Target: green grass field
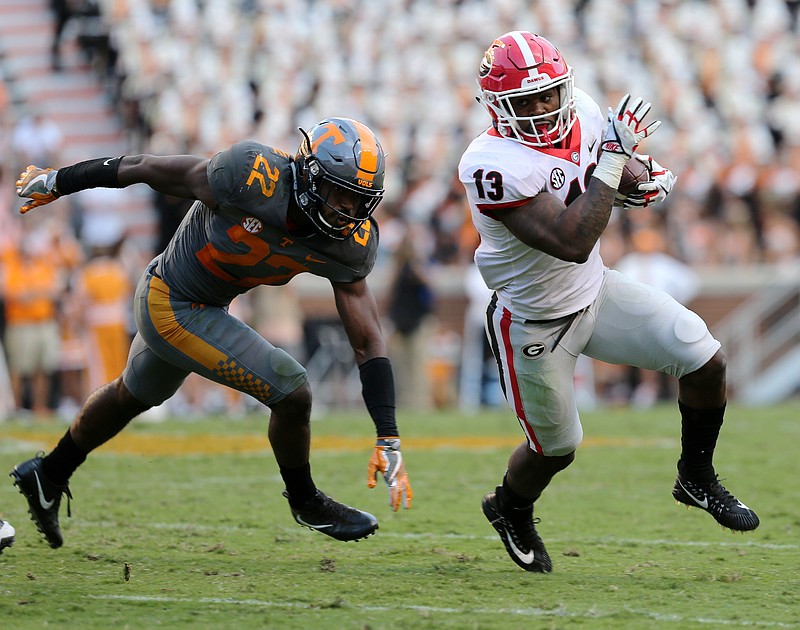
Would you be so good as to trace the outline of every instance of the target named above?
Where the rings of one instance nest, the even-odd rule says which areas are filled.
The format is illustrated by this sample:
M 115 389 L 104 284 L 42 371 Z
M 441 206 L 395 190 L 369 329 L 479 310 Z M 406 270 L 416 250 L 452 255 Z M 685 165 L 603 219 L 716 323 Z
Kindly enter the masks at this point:
M 374 513 L 381 520 L 378 534 L 358 543 L 341 543 L 296 525 L 281 494 L 282 484 L 264 436 L 265 418 L 137 423 L 91 456 L 72 479 L 72 519 L 61 508 L 64 548 L 49 550 L 28 517 L 26 503 L 4 474 L 38 450 L 49 450 L 67 426 L 0 422 L 0 514 L 17 528 L 17 543 L 0 557 L 0 628 L 270 628 L 638 628 L 800 627 L 800 488 L 797 463 L 800 404 L 761 409 L 730 408 L 717 451 L 716 465 L 727 486 L 760 514 L 762 527 L 746 536 L 721 529 L 706 513 L 676 505 L 670 496 L 679 444 L 677 411 L 670 406 L 647 411 L 613 410 L 584 414 L 585 441 L 573 466 L 559 475 L 537 505 L 541 533 L 555 565 L 552 575 L 527 574 L 511 562 L 480 509 L 481 497 L 501 479 L 509 452 L 523 434 L 505 409 L 467 417 L 454 412 L 400 415 L 406 460 L 416 496 L 412 511 L 389 512 L 383 487 L 368 491 L 364 482 L 373 429 L 365 414 L 330 415 L 315 421 L 312 466 L 318 486 L 336 498 Z

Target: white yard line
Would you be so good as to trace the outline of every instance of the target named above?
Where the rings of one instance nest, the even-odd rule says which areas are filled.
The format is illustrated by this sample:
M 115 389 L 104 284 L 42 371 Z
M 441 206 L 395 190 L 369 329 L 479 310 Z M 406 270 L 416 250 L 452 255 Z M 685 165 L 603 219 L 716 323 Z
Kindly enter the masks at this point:
M 610 610 L 604 613 L 596 607 L 583 611 L 571 611 L 562 606 L 551 610 L 536 608 L 474 608 L 440 607 L 406 605 L 390 606 L 360 605 L 344 603 L 340 608 L 368 612 L 394 612 L 401 610 L 443 614 L 492 615 L 513 615 L 522 617 L 592 619 L 600 619 L 622 612 L 640 616 L 647 619 L 675 623 L 687 623 L 706 624 L 714 626 L 796 628 L 795 624 L 738 619 L 734 620 L 688 617 L 676 614 L 664 614 L 648 610 L 628 608 Z M 85 595 L 88 599 L 111 600 L 138 602 L 210 604 L 272 608 L 283 608 L 320 610 L 319 604 L 251 599 L 215 598 L 190 598 L 186 597 L 107 595 Z
M 696 541 L 657 539 L 637 539 L 610 537 L 590 538 L 581 538 L 575 537 L 567 539 L 548 537 L 547 544 L 584 544 L 629 546 L 633 545 L 642 546 L 713 547 L 745 547 L 774 550 L 793 550 L 800 549 L 799 544 L 777 544 L 749 541 L 741 537 L 735 542 L 715 541 Z M 497 540 L 497 535 L 479 535 L 424 532 L 408 533 L 396 533 L 379 530 L 376 537 L 415 540 Z M 142 524 L 151 528 L 165 530 L 211 532 L 252 530 L 257 528 L 217 524 L 213 525 L 147 522 Z M 120 528 L 117 522 L 105 522 L 72 519 L 66 522 L 77 527 Z

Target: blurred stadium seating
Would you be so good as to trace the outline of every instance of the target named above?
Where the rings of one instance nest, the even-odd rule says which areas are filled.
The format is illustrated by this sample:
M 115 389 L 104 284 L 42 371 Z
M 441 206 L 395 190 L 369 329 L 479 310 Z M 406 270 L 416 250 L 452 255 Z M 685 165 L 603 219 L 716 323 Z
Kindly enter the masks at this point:
M 381 207 L 384 249 L 377 274 L 386 269 L 401 219 L 429 226 L 431 275 L 441 296 L 438 316 L 460 332 L 465 302 L 462 275 L 476 242 L 454 171 L 463 148 L 489 121 L 474 99 L 477 64 L 494 37 L 514 28 L 539 32 L 555 42 L 575 70 L 576 83 L 603 106 L 615 104 L 624 92 L 644 95 L 665 123 L 644 149 L 680 176 L 677 188 L 663 208 L 616 215 L 603 240 L 603 258 L 611 267 L 629 248 L 632 233 L 653 227 L 666 236 L 666 251 L 697 268 L 704 282 L 694 306 L 714 326 L 767 281 L 793 287 L 800 257 L 800 55 L 797 0 L 581 0 L 535 3 L 517 0 L 79 0 L 62 36 L 62 71 L 52 70 L 50 55 L 53 19 L 46 0 L 4 0 L 0 9 L 0 66 L 10 97 L 5 129 L 34 107 L 50 115 L 64 131 L 63 161 L 127 152 L 211 154 L 239 138 L 250 137 L 293 151 L 299 140 L 298 130 L 329 114 L 360 118 L 375 128 L 389 154 L 386 203 Z M 156 233 L 148 196 L 138 191 L 127 202 L 138 209 L 125 215 L 144 242 Z

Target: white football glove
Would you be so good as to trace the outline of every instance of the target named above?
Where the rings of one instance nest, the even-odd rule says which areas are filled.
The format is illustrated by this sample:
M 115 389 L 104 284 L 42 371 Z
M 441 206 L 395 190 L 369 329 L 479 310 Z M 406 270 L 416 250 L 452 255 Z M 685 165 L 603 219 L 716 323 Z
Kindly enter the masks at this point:
M 664 201 L 676 183 L 677 177 L 668 169 L 660 165 L 647 154 L 637 154 L 633 156 L 645 165 L 650 175 L 650 181 L 637 184 L 638 192 L 617 199 L 616 205 L 620 205 L 625 209 L 642 208 L 658 204 Z
M 402 454 L 400 450 L 400 438 L 378 438 L 369 462 L 367 484 L 369 488 L 375 488 L 377 481 L 377 476 L 382 475 L 388 487 L 388 504 L 394 511 L 398 511 L 401 503 L 405 509 L 410 509 L 413 494 L 405 467 Z
M 642 129 L 642 121 L 651 108 L 651 103 L 645 103 L 640 96 L 629 105 L 630 95 L 626 94 L 621 100 L 614 113 L 609 107 L 607 125 L 603 133 L 601 146 L 603 153 L 612 153 L 624 155 L 629 158 L 633 156 L 639 143 L 654 133 L 661 124 L 660 120 L 654 121 Z
M 593 175 L 613 189 L 617 190 L 625 163 L 635 152 L 640 142 L 654 133 L 662 123 L 658 120 L 654 121 L 642 128 L 642 121 L 651 108 L 651 104 L 645 102 L 639 97 L 629 105 L 630 95 L 626 94 L 621 100 L 614 113 L 609 107 L 607 123 L 602 135 L 601 146 L 602 151 Z

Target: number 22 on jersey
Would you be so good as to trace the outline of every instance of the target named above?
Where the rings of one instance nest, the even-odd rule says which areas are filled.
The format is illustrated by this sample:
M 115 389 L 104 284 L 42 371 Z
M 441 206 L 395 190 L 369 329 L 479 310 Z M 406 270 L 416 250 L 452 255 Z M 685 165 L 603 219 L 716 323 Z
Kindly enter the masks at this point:
M 255 158 L 251 172 L 246 183 L 248 187 L 252 186 L 254 182 L 258 182 L 260 186 L 262 194 L 266 197 L 271 197 L 274 192 L 280 172 L 277 167 L 270 167 L 269 162 L 260 153 Z M 260 167 L 263 167 L 263 173 Z
M 256 235 L 249 232 L 241 225 L 230 226 L 227 233 L 233 243 L 241 243 L 249 247 L 249 252 L 239 253 L 219 251 L 213 244 L 207 243 L 204 248 L 196 253 L 197 257 L 208 270 L 218 277 L 237 286 L 252 287 L 263 284 L 274 285 L 284 284 L 297 274 L 310 271 L 309 267 L 283 254 L 272 253 L 269 244 Z M 221 264 L 239 267 L 248 267 L 256 271 L 266 272 L 259 276 L 248 276 L 236 277 L 222 268 Z M 266 270 L 257 268 L 262 263 L 267 266 Z M 286 273 L 278 273 L 279 270 L 286 270 Z

